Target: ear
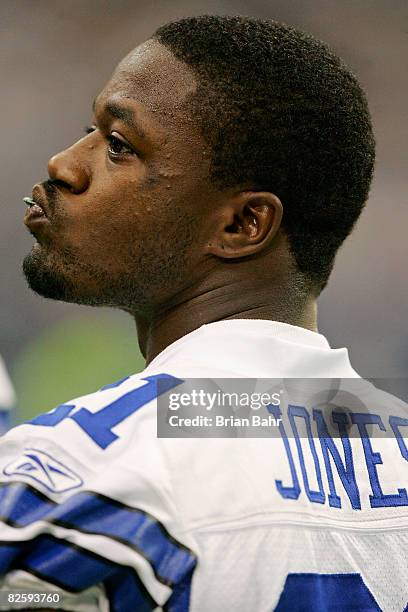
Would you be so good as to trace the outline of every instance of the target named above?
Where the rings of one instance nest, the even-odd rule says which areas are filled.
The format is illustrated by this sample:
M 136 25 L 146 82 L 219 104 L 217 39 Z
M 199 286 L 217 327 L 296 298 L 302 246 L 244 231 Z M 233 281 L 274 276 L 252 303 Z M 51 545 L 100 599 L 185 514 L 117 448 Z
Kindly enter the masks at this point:
M 224 202 L 224 206 L 216 212 L 219 213 L 213 238 L 207 246 L 207 252 L 224 259 L 231 259 L 244 257 L 258 253 L 270 246 L 280 227 L 283 213 L 282 203 L 277 196 L 269 192 L 249 192 L 242 192 Z

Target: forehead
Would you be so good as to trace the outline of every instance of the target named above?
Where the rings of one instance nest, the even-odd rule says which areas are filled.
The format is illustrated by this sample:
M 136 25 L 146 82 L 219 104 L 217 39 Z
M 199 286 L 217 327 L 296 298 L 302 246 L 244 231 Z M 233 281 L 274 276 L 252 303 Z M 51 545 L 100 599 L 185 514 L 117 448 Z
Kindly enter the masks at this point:
M 112 76 L 98 98 L 103 98 L 105 102 L 111 97 L 131 100 L 143 107 L 146 112 L 171 119 L 189 121 L 190 119 L 186 106 L 189 97 L 195 93 L 197 84 L 194 74 L 188 66 L 179 60 L 165 47 L 156 41 L 149 40 L 132 51 L 119 63 Z
M 95 109 L 98 122 L 102 125 L 106 117 L 112 117 L 112 107 L 119 109 L 114 116 L 127 119 L 128 126 L 132 124 L 131 133 L 141 136 L 146 157 L 156 169 L 160 168 L 166 176 L 172 176 L 187 180 L 197 187 L 198 183 L 213 184 L 208 181 L 210 174 L 211 154 L 197 121 L 190 112 L 188 102 L 190 97 L 196 92 L 197 82 L 193 72 L 186 64 L 179 60 L 165 47 L 156 41 L 150 40 L 132 51 L 120 62 L 109 81 L 97 98 Z

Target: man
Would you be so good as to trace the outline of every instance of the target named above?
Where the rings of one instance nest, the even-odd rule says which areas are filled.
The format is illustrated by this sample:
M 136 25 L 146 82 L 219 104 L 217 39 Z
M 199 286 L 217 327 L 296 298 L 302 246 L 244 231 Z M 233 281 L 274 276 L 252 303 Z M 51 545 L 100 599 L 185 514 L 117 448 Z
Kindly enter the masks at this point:
M 135 317 L 139 344 L 146 358 L 147 370 L 65 404 L 8 433 L 1 444 L 0 559 L 3 592 L 54 593 L 54 600 L 29 604 L 45 609 L 139 611 L 161 608 L 171 611 L 358 610 L 402 610 L 406 604 L 407 452 L 402 436 L 403 419 L 391 421 L 393 439 L 369 441 L 366 424 L 386 429 L 378 415 L 332 413 L 342 437 L 333 443 L 319 410 L 313 414 L 322 432 L 320 449 L 310 436 L 308 452 L 295 425 L 301 418 L 310 425 L 309 414 L 303 406 L 289 406 L 294 437 L 281 425 L 274 439 L 170 439 L 156 436 L 156 403 L 185 379 L 278 378 L 356 378 L 345 349 L 333 350 L 317 331 L 316 299 L 328 280 L 336 251 L 351 230 L 367 199 L 374 161 L 374 141 L 365 98 L 355 78 L 325 45 L 285 25 L 256 19 L 203 16 L 165 25 L 121 62 L 94 104 L 95 122 L 82 139 L 49 161 L 49 180 L 35 186 L 24 221 L 37 241 L 23 265 L 30 287 L 45 297 L 83 304 L 119 307 Z M 279 419 L 284 409 L 272 404 L 265 410 Z

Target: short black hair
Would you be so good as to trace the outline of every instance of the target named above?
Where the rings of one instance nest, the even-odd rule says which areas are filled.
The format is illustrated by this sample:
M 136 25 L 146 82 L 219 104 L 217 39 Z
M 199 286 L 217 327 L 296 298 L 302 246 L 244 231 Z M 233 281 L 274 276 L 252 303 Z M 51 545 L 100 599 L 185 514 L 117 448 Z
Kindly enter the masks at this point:
M 286 232 L 298 268 L 310 285 L 319 290 L 325 286 L 332 268 L 336 251 L 350 232 L 360 213 L 368 196 L 375 156 L 375 144 L 366 98 L 356 78 L 326 44 L 303 32 L 278 22 L 244 17 L 226 17 L 206 15 L 174 21 L 161 27 L 152 36 L 192 68 L 198 79 L 198 89 L 189 103 L 192 114 L 198 118 L 202 133 L 212 151 L 212 178 L 221 187 L 239 186 L 273 192 L 281 199 L 284 209 L 282 226 Z

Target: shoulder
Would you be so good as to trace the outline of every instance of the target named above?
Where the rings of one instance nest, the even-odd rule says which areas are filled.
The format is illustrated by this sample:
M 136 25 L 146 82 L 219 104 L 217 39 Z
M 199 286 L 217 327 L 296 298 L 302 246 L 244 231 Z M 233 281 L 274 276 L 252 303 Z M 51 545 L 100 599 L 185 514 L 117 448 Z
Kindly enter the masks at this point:
M 115 480 L 123 483 L 124 474 L 135 477 L 137 473 L 145 480 L 146 474 L 150 475 L 149 481 L 163 482 L 166 477 L 156 433 L 156 400 L 158 393 L 162 393 L 178 383 L 178 379 L 164 373 L 147 375 L 143 372 L 105 386 L 93 393 L 68 401 L 24 424 L 14 428 L 0 439 L 0 479 L 21 478 L 36 486 L 60 493 L 92 483 L 103 481 L 112 490 Z
M 24 570 L 36 572 L 46 553 L 46 567 L 52 572 L 43 579 L 53 584 L 53 571 L 62 557 L 68 570 L 58 574 L 58 585 L 65 590 L 78 592 L 104 580 L 107 568 L 128 585 L 131 576 L 146 585 L 155 602 L 163 603 L 171 594 L 172 586 L 191 574 L 196 562 L 193 539 L 186 531 L 184 523 L 175 505 L 172 482 L 156 434 L 155 402 L 158 387 L 176 383 L 174 379 L 163 374 L 146 376 L 142 373 L 102 388 L 97 392 L 66 402 L 50 412 L 12 430 L 0 440 L 0 540 L 8 540 L 13 543 L 12 556 L 0 552 L 0 576 L 18 563 L 20 541 L 30 543 L 29 563 L 24 558 Z M 79 563 L 85 567 L 84 572 L 76 572 Z

